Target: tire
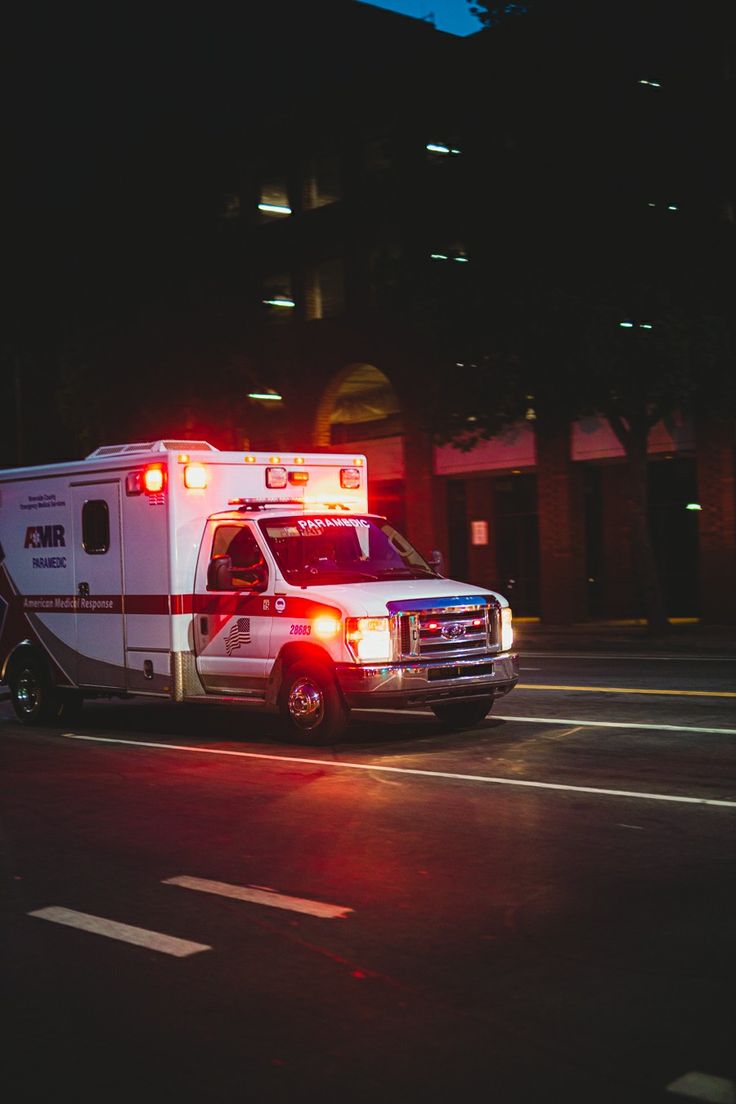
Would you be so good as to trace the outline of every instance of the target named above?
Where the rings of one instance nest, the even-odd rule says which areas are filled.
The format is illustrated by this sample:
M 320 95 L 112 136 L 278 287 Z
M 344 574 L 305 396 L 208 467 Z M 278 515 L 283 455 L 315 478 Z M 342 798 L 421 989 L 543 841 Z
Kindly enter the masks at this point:
M 286 670 L 280 695 L 280 713 L 287 725 L 294 741 L 301 744 L 322 746 L 339 742 L 347 727 L 349 711 L 342 698 L 334 676 L 329 669 L 314 662 L 299 661 Z
M 30 655 L 19 660 L 9 679 L 12 706 L 19 721 L 27 726 L 53 724 L 59 715 L 60 700 L 45 662 L 36 656 Z
M 473 726 L 483 720 L 491 710 L 493 705 L 493 697 L 489 696 L 477 699 L 455 701 L 431 705 L 432 710 L 437 718 L 446 728 L 459 729 Z

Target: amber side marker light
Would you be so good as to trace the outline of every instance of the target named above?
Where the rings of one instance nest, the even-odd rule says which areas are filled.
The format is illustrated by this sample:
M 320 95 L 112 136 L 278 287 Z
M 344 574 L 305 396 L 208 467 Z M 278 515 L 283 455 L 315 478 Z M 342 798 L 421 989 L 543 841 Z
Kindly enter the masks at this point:
M 314 634 L 323 638 L 327 638 L 335 636 L 340 631 L 340 623 L 336 618 L 326 615 L 315 618 L 313 625 Z

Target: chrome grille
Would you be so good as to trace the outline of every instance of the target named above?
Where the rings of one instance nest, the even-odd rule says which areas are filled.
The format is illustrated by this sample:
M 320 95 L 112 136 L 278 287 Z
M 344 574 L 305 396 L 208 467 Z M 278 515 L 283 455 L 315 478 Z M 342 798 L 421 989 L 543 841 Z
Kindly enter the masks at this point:
M 500 645 L 500 608 L 496 603 L 478 605 L 424 610 L 399 614 L 399 642 L 402 656 L 418 657 L 427 660 L 467 657 L 472 658 L 499 651 Z

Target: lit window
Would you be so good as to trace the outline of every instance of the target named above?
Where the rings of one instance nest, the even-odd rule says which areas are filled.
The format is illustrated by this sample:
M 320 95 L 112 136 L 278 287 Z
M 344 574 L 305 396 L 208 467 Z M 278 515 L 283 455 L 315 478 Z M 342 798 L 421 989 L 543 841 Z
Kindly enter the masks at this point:
M 286 180 L 285 176 L 274 176 L 265 177 L 261 182 L 260 197 L 258 208 L 261 213 L 262 221 L 271 221 L 291 214 L 292 210 L 290 205 Z
M 464 248 L 459 242 L 452 245 L 432 252 L 429 255 L 430 260 L 443 262 L 450 261 L 458 263 L 469 263 L 469 258 Z
M 311 158 L 305 167 L 303 194 L 303 204 L 305 209 L 315 209 L 339 201 L 342 197 L 340 162 L 339 157 L 334 154 L 318 154 Z
M 291 316 L 296 305 L 293 295 L 290 276 L 283 274 L 269 276 L 263 283 L 262 302 L 269 313 L 269 317 L 279 320 Z
M 461 150 L 458 145 L 454 142 L 436 140 L 425 143 L 425 149 L 427 152 L 429 160 L 435 160 L 453 157 L 460 154 Z

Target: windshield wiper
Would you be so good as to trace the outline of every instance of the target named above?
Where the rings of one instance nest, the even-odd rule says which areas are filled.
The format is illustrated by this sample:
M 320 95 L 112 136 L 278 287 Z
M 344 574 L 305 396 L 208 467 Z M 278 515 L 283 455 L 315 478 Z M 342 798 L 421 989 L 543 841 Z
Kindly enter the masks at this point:
M 399 578 L 401 577 L 414 579 L 438 577 L 434 571 L 429 570 L 415 566 L 397 566 L 380 569 L 378 576 L 379 579 L 387 577 Z

